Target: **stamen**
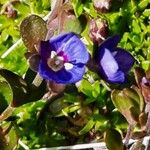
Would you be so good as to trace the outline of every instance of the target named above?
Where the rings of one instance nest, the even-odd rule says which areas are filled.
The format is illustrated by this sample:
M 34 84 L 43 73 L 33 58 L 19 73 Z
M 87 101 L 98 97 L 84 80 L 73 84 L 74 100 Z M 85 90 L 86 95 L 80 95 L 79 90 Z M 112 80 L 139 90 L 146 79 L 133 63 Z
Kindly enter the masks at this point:
M 49 67 L 50 68 L 54 71 L 56 72 L 60 70 L 64 67 L 64 62 L 61 57 L 61 60 L 60 58 L 56 56 L 53 58 L 49 58 L 47 61 L 47 63 Z
M 58 65 L 62 62 L 60 60 L 56 60 L 55 63 L 57 65 Z
M 58 55 L 57 54 L 55 51 L 51 51 L 50 59 L 51 58 L 53 58 Z
M 73 64 L 69 63 L 65 63 L 64 66 L 66 70 L 71 70 L 73 68 Z
M 65 63 L 67 59 L 65 60 L 64 56 L 61 56 L 54 51 L 51 51 L 51 54 L 49 59 L 48 57 L 47 63 L 50 68 L 54 71 L 56 72 L 60 70 L 61 70 L 64 66 L 66 70 L 71 70 L 73 68 L 73 64 L 71 63 Z
M 57 56 L 57 59 L 61 61 L 64 61 L 64 58 L 61 56 Z

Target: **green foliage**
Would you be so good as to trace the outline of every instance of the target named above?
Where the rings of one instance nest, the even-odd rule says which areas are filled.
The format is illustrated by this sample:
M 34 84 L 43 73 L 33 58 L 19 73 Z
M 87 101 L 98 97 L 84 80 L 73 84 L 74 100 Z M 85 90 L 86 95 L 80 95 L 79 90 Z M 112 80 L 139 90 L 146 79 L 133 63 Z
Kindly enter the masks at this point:
M 0 84 L 0 90 L 1 88 L 0 93 L 1 104 L 0 107 L 0 113 L 2 113 L 7 107 L 11 101 L 13 96 L 12 97 L 12 92 L 8 83 L 7 82 L 7 81 L 1 79 Z
M 132 88 L 124 88 L 124 89 L 120 91 L 121 90 L 114 90 L 112 93 L 112 100 L 115 106 L 124 116 L 130 125 L 131 124 L 135 124 L 136 121 L 138 121 L 138 118 L 143 109 L 144 105 L 143 99 L 141 99 L 140 92 L 139 94 L 137 90 L 136 92 L 136 87 Z
M 7 96 L 8 99 L 11 106 L 16 107 L 18 107 L 26 103 L 33 101 L 39 100 L 43 95 L 45 91 L 46 85 L 44 81 L 39 87 L 36 87 L 33 85 L 30 86 L 26 81 L 19 76 L 10 71 L 4 69 L 0 69 L 0 75 L 6 80 L 8 84 L 11 89 L 11 91 L 5 91 L 6 93 L 9 92 L 9 97 Z M 2 92 L 0 89 L 0 93 L 3 93 L 4 91 L 4 89 L 2 89 Z M 3 83 L 3 86 L 7 85 L 6 84 L 5 82 L 1 82 Z M 27 73 L 26 76 L 28 75 Z
M 11 128 L 12 125 L 9 123 L 4 123 L 2 127 L 4 128 L 6 132 L 10 132 L 6 135 L 5 136 L 2 130 L 2 128 L 0 128 L 0 145 L 1 149 L 8 150 L 16 148 L 16 147 L 18 143 L 18 138 L 15 127 L 13 127 Z
M 105 141 L 107 146 L 109 150 L 123 150 L 124 149 L 123 146 L 122 139 L 120 134 L 117 130 L 113 129 L 108 129 L 105 134 Z
M 78 0 L 73 0 L 73 3 L 72 4 L 74 8 L 76 16 L 78 17 L 82 14 L 83 10 L 83 6 L 82 1 Z
M 122 150 L 123 146 L 120 133 L 125 133 L 127 126 L 126 119 L 130 124 L 139 122 L 139 116 L 143 110 L 145 104 L 139 88 L 135 86 L 130 87 L 110 86 L 106 83 L 106 84 L 93 72 L 87 71 L 83 79 L 75 86 L 67 86 L 65 92 L 59 97 L 50 101 L 40 100 L 47 91 L 45 80 L 39 87 L 35 87 L 32 83 L 36 75 L 36 73 L 28 69 L 28 63 L 24 56 L 27 51 L 36 52 L 35 45 L 36 43 L 37 48 L 40 41 L 45 39 L 47 31 L 47 27 L 46 23 L 42 18 L 48 14 L 50 10 L 50 5 L 51 1 L 47 0 L 26 0 L 13 3 L 5 0 L 1 0 L 0 5 L 1 12 L 4 12 L 0 16 L 0 57 L 22 37 L 23 41 L 5 58 L 1 57 L 0 60 L 0 88 L 0 113 L 2 113 L 11 102 L 17 107 L 9 118 L 3 122 L 0 122 L 0 147 L 6 147 L 3 149 L 12 149 L 13 145 L 17 145 L 17 137 L 31 149 L 37 149 L 43 147 L 50 147 L 90 142 L 94 140 L 100 141 L 105 140 L 108 148 L 114 150 Z M 135 58 L 136 58 L 137 64 L 145 70 L 150 70 L 150 54 L 149 50 L 150 40 L 150 23 L 149 18 L 150 14 L 149 5 L 149 0 L 135 1 L 125 0 L 127 1 L 113 1 L 110 12 L 106 13 L 102 13 L 98 12 L 94 9 L 92 0 L 72 0 L 69 5 L 73 8 L 74 14 L 70 10 L 69 12 L 73 17 L 65 20 L 63 28 L 67 32 L 72 31 L 83 36 L 83 40 L 86 44 L 89 50 L 90 54 L 93 54 L 94 47 L 89 37 L 89 20 L 99 18 L 106 20 L 108 22 L 109 30 L 109 36 L 116 34 L 118 34 L 122 37 L 119 46 L 132 53 Z M 8 135 L 12 139 L 7 147 L 2 141 L 6 138 L 1 134 L 1 129 L 9 126 L 12 123 L 12 127 Z M 4 5 L 8 2 L 17 13 L 15 17 L 9 17 L 4 10 Z M 132 83 L 135 84 L 133 75 L 131 72 Z M 111 94 L 110 88 L 116 88 Z M 18 148 L 22 149 L 22 146 L 18 144 Z M 88 77 L 92 77 L 92 82 Z M 27 25 L 23 23 L 27 21 Z

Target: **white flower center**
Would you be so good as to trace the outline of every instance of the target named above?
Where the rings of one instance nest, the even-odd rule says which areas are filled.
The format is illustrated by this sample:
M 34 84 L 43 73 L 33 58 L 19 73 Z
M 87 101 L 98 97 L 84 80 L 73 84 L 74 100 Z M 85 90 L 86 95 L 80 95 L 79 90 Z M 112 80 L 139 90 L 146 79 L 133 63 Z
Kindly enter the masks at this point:
M 51 51 L 51 54 L 47 61 L 47 63 L 49 67 L 50 68 L 54 71 L 56 72 L 60 70 L 61 70 L 64 66 L 66 70 L 69 70 L 73 68 L 73 64 L 66 62 L 65 64 L 64 59 L 64 57 L 62 56 L 58 56 L 56 52 L 55 51 Z
M 49 59 L 48 57 L 47 63 L 50 68 L 54 71 L 56 72 L 60 70 L 64 67 L 64 58 L 61 56 L 57 56 L 57 53 L 55 51 L 51 51 L 51 54 Z
M 73 68 L 73 64 L 69 63 L 65 63 L 64 66 L 66 70 L 71 70 Z

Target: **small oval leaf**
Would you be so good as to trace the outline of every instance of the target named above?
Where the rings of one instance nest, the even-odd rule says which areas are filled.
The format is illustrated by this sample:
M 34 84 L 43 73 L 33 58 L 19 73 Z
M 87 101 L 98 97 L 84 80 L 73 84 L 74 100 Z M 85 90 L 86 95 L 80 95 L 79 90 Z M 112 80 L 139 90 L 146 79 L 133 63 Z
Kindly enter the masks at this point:
M 84 127 L 85 128 L 82 128 L 79 132 L 80 135 L 82 135 L 88 132 L 92 129 L 95 124 L 96 123 L 92 120 L 94 119 L 90 119 Z
M 36 47 L 38 47 L 41 40 L 45 40 L 45 39 L 47 32 L 46 22 L 40 17 L 36 15 L 31 15 L 27 17 L 22 21 L 22 22 L 20 26 L 20 30 L 22 38 L 23 41 L 25 45 L 28 49 L 29 51 L 34 52 L 36 51 Z
M 135 124 L 136 122 L 134 117 L 132 116 L 136 113 L 131 111 L 133 111 L 133 108 L 135 108 L 134 105 L 135 104 L 134 100 L 129 97 L 126 95 L 125 94 L 123 91 L 117 90 L 113 90 L 111 94 L 112 101 L 115 106 L 121 113 L 126 119 L 127 120 L 129 124 Z
M 4 150 L 12 150 L 16 149 L 18 143 L 18 139 L 15 128 L 10 126 L 12 125 L 8 123 L 7 122 L 7 126 L 5 126 L 5 128 L 0 127 L 0 148 Z M 8 132 L 7 134 L 4 132 Z
M 4 69 L 0 69 L 0 75 L 4 77 L 9 85 L 11 89 L 13 94 L 12 99 L 9 100 L 12 107 L 18 107 L 24 104 L 35 101 L 40 100 L 42 97 L 46 92 L 46 83 L 43 79 L 43 82 L 37 87 L 32 84 L 31 84 L 34 79 L 35 75 L 35 72 L 31 71 L 31 70 L 27 72 L 27 73 L 24 80 L 19 76 L 8 70 Z
M 110 129 L 106 131 L 105 135 L 105 139 L 106 145 L 109 150 L 123 150 L 123 146 L 122 139 L 120 134 L 117 130 L 113 129 Z
M 9 84 L 6 82 L 8 81 L 2 80 L 0 82 L 0 114 L 6 109 L 12 99 L 13 95 L 12 91 Z
M 4 77 L 10 86 L 13 93 L 13 98 L 11 102 L 11 104 L 13 107 L 17 107 L 21 105 L 23 102 L 24 104 L 24 100 L 26 100 L 28 91 L 28 86 L 26 82 L 19 76 L 8 70 L 4 69 L 0 69 L 0 75 Z

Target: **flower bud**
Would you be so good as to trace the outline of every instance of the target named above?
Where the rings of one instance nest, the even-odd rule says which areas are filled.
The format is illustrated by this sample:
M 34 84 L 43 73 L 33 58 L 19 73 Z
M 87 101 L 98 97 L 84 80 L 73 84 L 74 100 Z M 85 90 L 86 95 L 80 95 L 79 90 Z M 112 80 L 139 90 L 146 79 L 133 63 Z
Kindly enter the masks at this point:
M 13 5 L 8 5 L 5 9 L 4 15 L 5 14 L 6 14 L 8 18 L 16 18 L 17 14 L 17 11 L 11 6 Z
M 48 87 L 51 92 L 60 93 L 64 91 L 66 86 L 63 84 L 59 84 L 53 81 L 48 81 Z
M 93 4 L 95 9 L 99 12 L 104 13 L 108 12 L 110 9 L 111 4 L 111 0 L 93 0 Z
M 28 61 L 30 69 L 35 72 L 39 71 L 38 70 L 38 67 L 40 62 L 40 58 L 39 54 L 35 53 L 28 52 L 24 54 L 26 55 L 25 56 Z
M 93 19 L 90 21 L 89 28 L 89 36 L 91 40 L 95 43 L 96 41 L 99 45 L 102 41 L 104 41 L 108 34 L 108 25 L 106 21 L 99 18 L 95 19 Z

